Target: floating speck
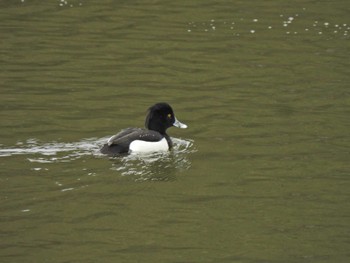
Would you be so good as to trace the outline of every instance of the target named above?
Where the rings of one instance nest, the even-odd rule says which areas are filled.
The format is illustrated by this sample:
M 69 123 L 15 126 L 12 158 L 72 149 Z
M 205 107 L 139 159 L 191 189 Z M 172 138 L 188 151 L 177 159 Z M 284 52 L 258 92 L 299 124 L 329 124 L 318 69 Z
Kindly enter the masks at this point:
M 348 26 L 346 25 L 348 24 L 343 24 L 344 27 Z
M 294 32 L 294 34 L 298 34 L 298 32 Z
M 212 30 L 215 30 L 217 28 L 214 26 L 212 26 Z
M 205 32 L 209 31 L 207 30 L 209 29 L 204 29 Z
M 190 28 L 189 30 L 188 28 L 187 32 L 191 32 Z
M 294 17 L 289 17 L 288 19 L 289 21 L 293 21 L 294 19 Z
M 309 29 L 307 28 L 305 28 L 305 31 L 309 31 Z
M 338 33 L 337 29 L 336 31 L 335 29 L 334 33 Z
M 65 188 L 67 189 L 62 189 L 61 192 L 71 191 L 75 189 L 73 188 Z
M 212 18 L 211 22 L 215 22 L 214 18 L 213 20 Z
M 283 17 L 283 14 L 280 14 L 280 17 Z
M 337 24 L 335 24 L 334 27 L 339 27 L 339 25 Z
M 234 27 L 230 27 L 231 30 L 235 28 Z
M 31 210 L 29 209 L 25 209 L 21 210 L 21 212 L 29 212 Z
M 290 34 L 289 30 L 288 32 L 287 30 L 286 34 Z
M 319 31 L 321 32 L 318 32 L 319 35 L 323 34 L 323 32 Z
M 283 26 L 286 27 L 289 25 L 286 23 L 284 23 Z
M 268 26 L 268 29 L 272 29 L 272 26 Z
M 326 22 L 325 21 L 324 26 L 328 27 L 330 25 L 328 24 L 330 23 Z
M 255 30 L 250 30 L 250 33 L 254 34 L 255 32 Z
M 253 22 L 258 22 L 258 19 L 253 19 Z

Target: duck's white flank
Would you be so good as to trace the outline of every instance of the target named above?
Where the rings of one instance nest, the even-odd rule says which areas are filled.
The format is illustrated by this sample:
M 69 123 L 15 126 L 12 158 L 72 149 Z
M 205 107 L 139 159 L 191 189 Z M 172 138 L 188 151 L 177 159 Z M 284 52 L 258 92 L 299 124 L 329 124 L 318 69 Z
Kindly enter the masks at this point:
M 152 142 L 139 140 L 135 140 L 130 144 L 129 149 L 132 152 L 138 152 L 145 153 L 149 152 L 168 151 L 169 149 L 168 143 L 165 137 L 163 139 L 157 142 Z

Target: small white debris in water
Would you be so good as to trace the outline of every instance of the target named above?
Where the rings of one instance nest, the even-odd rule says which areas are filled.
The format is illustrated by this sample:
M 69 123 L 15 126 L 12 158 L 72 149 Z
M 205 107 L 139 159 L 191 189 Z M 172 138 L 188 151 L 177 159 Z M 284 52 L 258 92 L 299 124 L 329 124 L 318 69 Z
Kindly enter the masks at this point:
M 268 29 L 272 29 L 272 26 L 268 26 Z
M 67 189 L 62 189 L 61 192 L 70 191 L 75 189 L 73 188 L 65 188 Z
M 333 27 L 339 27 L 339 25 L 337 24 Z
M 234 27 L 230 27 L 231 30 L 235 28 Z
M 43 168 L 32 168 L 32 170 L 39 171 Z
M 293 21 L 294 19 L 294 17 L 289 17 L 288 19 L 289 21 Z
M 328 27 L 330 25 L 328 24 L 330 23 L 326 22 L 325 21 L 324 26 Z
M 250 30 L 250 33 L 254 34 L 255 32 L 255 30 Z
M 29 209 L 25 209 L 21 210 L 21 212 L 29 212 L 31 210 Z
M 280 17 L 283 17 L 283 14 L 280 14 Z
M 294 34 L 298 34 L 298 32 L 294 32 Z
M 214 26 L 212 26 L 212 30 L 215 30 L 217 28 Z
M 336 31 L 335 29 L 334 33 L 338 33 L 337 29 Z
M 346 25 L 348 24 L 343 24 L 344 27 L 348 26 Z
M 322 32 L 318 32 L 319 35 L 320 33 L 320 35 L 324 33 Z
M 212 18 L 211 22 L 215 22 L 214 18 L 213 20 Z
M 187 32 L 191 32 L 190 28 L 189 30 L 188 28 Z
M 309 31 L 309 29 L 307 28 L 305 28 L 305 31 Z
M 289 30 L 288 32 L 287 30 L 286 34 L 290 34 Z
M 258 22 L 258 19 L 253 19 L 253 22 Z
M 289 25 L 286 23 L 284 23 L 283 26 L 286 27 Z

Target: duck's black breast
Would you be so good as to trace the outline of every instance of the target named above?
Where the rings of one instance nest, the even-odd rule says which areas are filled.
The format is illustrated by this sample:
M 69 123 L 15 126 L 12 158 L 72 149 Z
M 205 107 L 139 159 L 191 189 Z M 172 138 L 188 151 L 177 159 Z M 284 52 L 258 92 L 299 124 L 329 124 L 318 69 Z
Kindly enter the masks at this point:
M 165 137 L 156 131 L 143 129 L 139 128 L 126 128 L 110 138 L 106 144 L 101 148 L 101 153 L 111 155 L 111 156 L 126 153 L 128 153 L 130 144 L 135 140 L 139 140 L 151 142 L 157 142 L 163 139 Z M 168 142 L 168 136 L 165 136 Z

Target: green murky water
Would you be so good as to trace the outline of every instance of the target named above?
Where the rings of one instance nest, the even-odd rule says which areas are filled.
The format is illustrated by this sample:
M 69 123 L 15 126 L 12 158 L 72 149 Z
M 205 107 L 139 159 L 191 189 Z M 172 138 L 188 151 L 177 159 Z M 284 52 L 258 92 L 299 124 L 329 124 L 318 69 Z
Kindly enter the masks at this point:
M 349 262 L 350 217 L 349 200 L 350 146 L 349 5 L 347 1 L 297 1 L 291 2 L 235 1 L 35 1 L 1 1 L 0 6 L 1 35 L 0 74 L 1 129 L 0 154 L 1 262 L 328 262 Z M 167 100 L 173 107 L 178 119 L 189 125 L 187 130 L 169 129 L 176 145 L 171 153 L 159 155 L 110 159 L 100 155 L 98 150 L 108 137 L 128 126 L 143 126 L 146 109 L 154 103 Z

